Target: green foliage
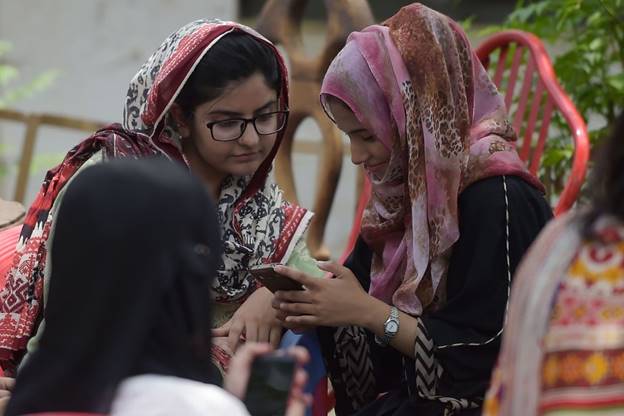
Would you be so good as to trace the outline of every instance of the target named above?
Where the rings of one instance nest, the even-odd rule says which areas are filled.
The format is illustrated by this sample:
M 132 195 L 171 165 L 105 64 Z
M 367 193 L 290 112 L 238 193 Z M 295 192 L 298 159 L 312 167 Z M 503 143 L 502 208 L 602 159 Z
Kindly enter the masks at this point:
M 551 0 L 529 1 L 519 0 L 514 10 L 502 26 L 490 27 L 482 32 L 489 34 L 502 29 L 514 28 L 534 33 L 545 42 L 553 58 L 555 70 L 558 80 L 588 124 L 592 145 L 596 144 L 607 135 L 616 118 L 624 109 L 624 0 Z M 542 177 L 548 176 L 547 180 L 555 180 L 560 186 L 570 167 L 569 161 L 573 152 L 569 131 L 564 128 L 564 122 L 560 116 L 553 121 L 561 128 L 549 140 L 542 162 Z
M 39 75 L 29 82 L 16 86 L 12 85 L 19 77 L 19 71 L 13 65 L 4 64 L 0 62 L 0 108 L 4 108 L 18 101 L 29 97 L 48 88 L 51 83 L 58 77 L 58 71 L 47 71 Z M 0 59 L 11 50 L 10 44 L 4 41 L 0 41 Z
M 30 97 L 48 88 L 58 76 L 58 71 L 46 71 L 40 74 L 30 81 L 16 85 L 19 80 L 19 73 L 18 69 L 11 65 L 2 62 L 2 58 L 11 50 L 11 45 L 4 41 L 0 41 L 0 109 L 5 108 L 19 101 Z M 34 155 L 30 168 L 30 175 L 35 174 L 56 164 L 62 159 L 63 155 L 55 153 L 51 154 L 44 153 Z M 17 162 L 11 163 L 3 159 L 0 163 L 0 178 L 4 178 L 17 170 Z M 14 147 L 5 143 L 0 143 L 0 155 L 6 155 L 14 151 Z
M 554 60 L 555 70 L 560 82 L 586 120 L 598 117 L 596 125 L 592 127 L 592 137 L 594 141 L 601 139 L 605 133 L 605 128 L 612 124 L 617 116 L 624 108 L 624 0 L 544 0 L 527 4 L 520 0 L 515 10 L 508 18 L 506 26 L 533 32 L 547 42 L 554 43 L 563 48 L 563 52 L 556 55 Z

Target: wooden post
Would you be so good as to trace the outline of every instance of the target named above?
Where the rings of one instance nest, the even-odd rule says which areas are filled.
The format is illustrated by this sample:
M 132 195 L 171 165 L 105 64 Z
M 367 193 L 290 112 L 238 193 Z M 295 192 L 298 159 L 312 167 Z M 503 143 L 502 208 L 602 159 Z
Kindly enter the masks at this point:
M 22 148 L 22 152 L 19 164 L 18 176 L 14 196 L 14 200 L 22 203 L 24 202 L 30 171 L 30 167 L 33 156 L 37 132 L 40 122 L 38 115 L 28 115 L 25 120 L 26 126 L 26 132 Z

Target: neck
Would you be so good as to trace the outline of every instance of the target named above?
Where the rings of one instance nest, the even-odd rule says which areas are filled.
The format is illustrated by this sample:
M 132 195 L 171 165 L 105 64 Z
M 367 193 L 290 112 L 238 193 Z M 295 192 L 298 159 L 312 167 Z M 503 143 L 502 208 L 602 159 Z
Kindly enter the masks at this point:
M 189 163 L 192 172 L 201 179 L 208 188 L 215 202 L 219 200 L 221 184 L 226 175 L 223 173 L 216 170 L 207 164 L 199 154 L 195 146 L 190 139 L 182 140 L 183 146 L 183 152 Z

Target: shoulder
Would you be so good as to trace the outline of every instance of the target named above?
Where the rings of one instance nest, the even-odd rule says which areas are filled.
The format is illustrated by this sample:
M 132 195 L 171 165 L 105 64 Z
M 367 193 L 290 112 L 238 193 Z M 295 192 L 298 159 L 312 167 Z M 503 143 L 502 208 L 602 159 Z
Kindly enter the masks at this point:
M 458 197 L 459 208 L 462 215 L 473 215 L 486 216 L 490 214 L 495 215 L 502 215 L 505 205 L 518 212 L 537 212 L 542 216 L 549 217 L 553 214 L 543 194 L 537 189 L 518 176 L 496 176 L 477 181 L 466 188 Z
M 538 197 L 544 199 L 541 192 L 521 178 L 516 176 L 494 176 L 476 182 L 467 187 L 460 195 L 460 201 L 464 201 L 468 200 L 474 203 L 480 203 L 484 205 L 493 200 L 498 200 L 506 192 L 508 196 L 519 197 Z
M 212 414 L 218 416 L 250 416 L 241 401 L 217 386 L 171 376 L 149 375 L 142 375 L 129 378 L 122 382 L 116 395 L 111 413 L 112 416 L 126 416 L 142 414 L 149 414 L 154 416 L 175 414 L 196 415 Z
M 100 163 L 103 161 L 103 153 L 101 150 L 96 152 L 87 159 L 69 179 L 65 185 L 61 188 L 58 194 L 53 203 L 52 210 L 51 208 L 52 213 L 56 212 L 59 208 L 64 196 L 67 189 L 75 179 L 79 175 L 85 171 L 85 169 Z

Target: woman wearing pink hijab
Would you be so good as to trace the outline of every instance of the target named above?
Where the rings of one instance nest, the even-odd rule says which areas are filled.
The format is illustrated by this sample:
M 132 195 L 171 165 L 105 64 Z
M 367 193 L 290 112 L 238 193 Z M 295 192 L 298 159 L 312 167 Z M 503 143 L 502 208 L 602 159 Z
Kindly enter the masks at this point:
M 336 413 L 366 415 L 468 415 L 480 413 L 481 404 L 499 348 L 511 281 L 517 262 L 552 214 L 543 196 L 543 185 L 527 171 L 515 150 L 515 134 L 508 121 L 501 96 L 472 51 L 465 34 L 456 22 L 420 4 L 411 4 L 385 22 L 351 34 L 346 45 L 328 68 L 321 90 L 321 100 L 330 118 L 349 136 L 353 163 L 364 166 L 373 187 L 372 197 L 364 215 L 360 239 L 344 267 L 333 263 L 320 265 L 333 279 L 315 279 L 285 266 L 277 270 L 304 284 L 304 291 L 278 292 L 273 303 L 287 327 L 318 327 L 326 363 L 336 395 Z

